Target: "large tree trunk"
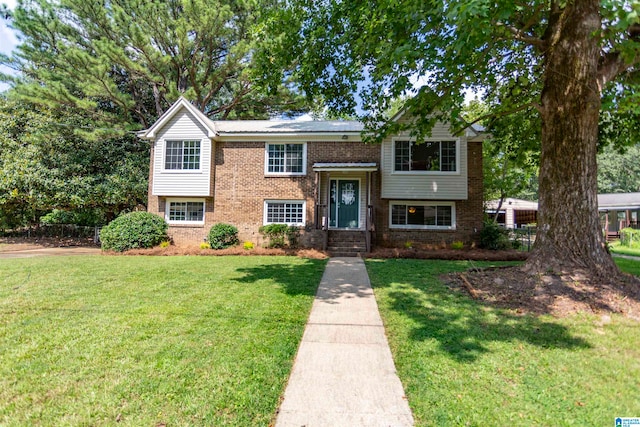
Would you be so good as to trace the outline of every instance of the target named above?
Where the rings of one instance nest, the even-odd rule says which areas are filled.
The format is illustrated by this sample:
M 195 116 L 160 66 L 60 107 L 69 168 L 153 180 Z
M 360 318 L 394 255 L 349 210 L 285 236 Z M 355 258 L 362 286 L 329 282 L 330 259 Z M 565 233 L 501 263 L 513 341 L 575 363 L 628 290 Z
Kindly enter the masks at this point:
M 569 3 L 565 9 L 551 15 L 546 40 L 544 86 L 541 99 L 542 121 L 542 137 L 539 182 L 539 208 L 537 241 L 525 268 L 533 272 L 582 270 L 596 276 L 616 277 L 619 272 L 605 246 L 597 209 L 597 173 L 596 156 L 601 95 L 597 83 L 598 62 L 600 57 L 600 48 L 594 36 L 600 28 L 599 0 L 577 0 Z

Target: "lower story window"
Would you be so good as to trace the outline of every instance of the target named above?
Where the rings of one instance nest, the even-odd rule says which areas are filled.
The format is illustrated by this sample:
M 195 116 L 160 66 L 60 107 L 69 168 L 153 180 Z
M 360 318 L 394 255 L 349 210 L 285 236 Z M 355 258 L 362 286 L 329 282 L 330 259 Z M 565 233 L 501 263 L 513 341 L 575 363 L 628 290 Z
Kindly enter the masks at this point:
M 167 200 L 167 209 L 166 218 L 169 223 L 202 224 L 204 223 L 204 211 L 205 203 L 201 200 L 183 200 L 175 199 L 173 200 Z
M 265 202 L 264 224 L 279 223 L 291 225 L 305 225 L 305 201 L 290 201 L 270 200 Z
M 391 202 L 390 211 L 390 224 L 391 228 L 439 229 L 455 229 L 455 204 L 448 202 Z

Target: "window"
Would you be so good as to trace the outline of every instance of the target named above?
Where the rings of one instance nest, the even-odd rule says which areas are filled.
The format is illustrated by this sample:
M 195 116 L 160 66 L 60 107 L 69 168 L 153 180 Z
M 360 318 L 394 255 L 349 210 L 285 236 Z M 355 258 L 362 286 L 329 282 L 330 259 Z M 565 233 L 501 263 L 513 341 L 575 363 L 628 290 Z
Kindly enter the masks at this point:
M 400 140 L 394 142 L 394 171 L 425 171 L 456 172 L 456 141 L 426 141 L 420 144 L 406 140 Z
M 265 209 L 264 224 L 279 223 L 293 225 L 305 225 L 305 201 L 265 201 Z
M 204 209 L 205 205 L 204 201 L 198 200 L 167 200 L 167 207 L 166 218 L 169 223 L 181 223 L 204 224 Z
M 165 155 L 165 170 L 200 170 L 200 141 L 180 141 L 168 140 L 166 142 Z
M 423 202 L 408 203 L 404 202 L 391 202 L 391 215 L 390 222 L 391 228 L 407 228 L 430 229 L 451 229 L 455 228 L 455 205 L 452 203 L 435 202 L 437 203 Z
M 267 144 L 266 149 L 266 174 L 304 175 L 306 172 L 306 144 L 302 143 L 292 143 L 288 144 Z

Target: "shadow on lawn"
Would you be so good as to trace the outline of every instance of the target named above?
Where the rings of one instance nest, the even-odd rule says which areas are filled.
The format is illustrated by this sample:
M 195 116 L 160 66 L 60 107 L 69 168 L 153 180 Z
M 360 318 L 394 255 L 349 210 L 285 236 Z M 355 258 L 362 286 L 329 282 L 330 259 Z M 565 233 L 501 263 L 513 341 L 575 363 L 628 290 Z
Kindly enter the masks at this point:
M 483 354 L 491 351 L 489 344 L 493 342 L 523 342 L 544 348 L 590 348 L 591 346 L 586 340 L 572 335 L 567 327 L 532 316 L 519 316 L 503 310 L 486 307 L 472 300 L 465 295 L 454 293 L 438 280 L 438 274 L 424 274 L 413 276 L 406 270 L 402 280 L 394 280 L 395 284 L 377 282 L 373 288 L 393 288 L 388 290 L 388 301 L 382 301 L 391 309 L 411 319 L 414 325 L 409 332 L 409 338 L 417 341 L 436 340 L 440 350 L 459 362 L 473 362 Z
M 321 259 L 305 259 L 302 264 L 274 263 L 270 263 L 249 268 L 240 268 L 236 271 L 244 276 L 234 279 L 238 282 L 250 284 L 260 280 L 270 279 L 279 284 L 287 295 L 307 295 L 314 296 L 325 268 L 327 260 Z

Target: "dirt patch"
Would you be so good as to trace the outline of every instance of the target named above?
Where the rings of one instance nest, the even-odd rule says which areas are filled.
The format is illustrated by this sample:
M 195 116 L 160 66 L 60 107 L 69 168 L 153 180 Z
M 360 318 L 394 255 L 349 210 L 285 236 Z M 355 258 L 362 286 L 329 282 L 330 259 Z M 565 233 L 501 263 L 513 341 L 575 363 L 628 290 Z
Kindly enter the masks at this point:
M 0 237 L 0 252 L 9 252 L 35 249 L 48 248 L 73 247 L 100 247 L 95 244 L 92 238 L 52 238 L 48 237 L 34 238 L 12 237 Z
M 619 313 L 636 320 L 640 321 L 640 280 L 630 275 L 624 275 L 621 281 L 596 280 L 579 273 L 568 275 L 550 273 L 542 275 L 532 275 L 524 271 L 519 267 L 510 267 L 468 271 L 462 274 L 454 273 L 442 276 L 442 280 L 450 287 L 466 293 L 485 304 L 495 307 L 510 309 L 520 314 L 550 314 L 560 318 L 579 312 L 588 312 L 602 315 L 605 320 L 608 313 Z

